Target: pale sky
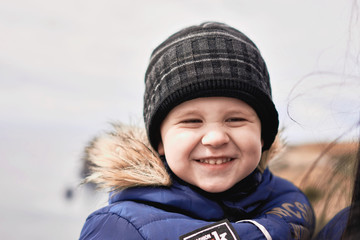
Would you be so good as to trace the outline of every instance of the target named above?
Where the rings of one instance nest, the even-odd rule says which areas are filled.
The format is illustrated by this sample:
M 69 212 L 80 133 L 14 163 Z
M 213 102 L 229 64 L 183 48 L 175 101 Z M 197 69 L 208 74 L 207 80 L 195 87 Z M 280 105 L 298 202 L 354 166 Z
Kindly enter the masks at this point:
M 128 122 L 134 119 L 138 122 L 142 121 L 142 109 L 143 77 L 151 51 L 168 36 L 181 28 L 209 20 L 221 21 L 238 28 L 254 40 L 260 49 L 268 65 L 272 83 L 274 100 L 279 110 L 281 126 L 289 130 L 287 137 L 290 141 L 312 140 L 312 127 L 318 129 L 317 138 L 322 131 L 328 137 L 346 120 L 337 118 L 339 109 L 327 106 L 329 99 L 332 104 L 335 97 L 346 105 L 356 100 L 359 108 L 359 97 L 353 87 L 343 86 L 342 93 L 324 93 L 321 86 L 332 81 L 342 81 L 339 77 L 315 76 L 305 79 L 295 90 L 296 94 L 308 94 L 310 89 L 317 99 L 315 102 L 306 98 L 290 101 L 295 95 L 289 96 L 290 91 L 304 76 L 321 71 L 332 71 L 342 74 L 344 70 L 350 27 L 353 35 L 358 35 L 358 29 L 351 25 L 350 18 L 352 1 L 326 0 L 307 0 L 303 1 L 285 0 L 195 0 L 171 1 L 167 0 L 145 1 L 120 1 L 116 0 L 98 1 L 91 0 L 35 1 L 14 0 L 0 2 L 0 75 L 1 87 L 0 92 L 1 128 L 10 128 L 25 125 L 45 125 L 55 128 L 61 127 L 93 129 L 94 133 L 106 127 L 107 122 L 117 120 Z M 289 120 L 286 110 L 291 103 L 290 112 L 300 126 Z M 356 73 L 351 68 L 351 74 L 359 74 L 359 67 Z M 359 42 L 352 39 L 352 46 Z M 354 116 L 350 114 L 347 118 L 353 120 Z M 326 129 L 319 129 L 319 123 Z M 348 58 L 347 63 L 353 61 Z M 346 109 L 347 112 L 355 109 Z

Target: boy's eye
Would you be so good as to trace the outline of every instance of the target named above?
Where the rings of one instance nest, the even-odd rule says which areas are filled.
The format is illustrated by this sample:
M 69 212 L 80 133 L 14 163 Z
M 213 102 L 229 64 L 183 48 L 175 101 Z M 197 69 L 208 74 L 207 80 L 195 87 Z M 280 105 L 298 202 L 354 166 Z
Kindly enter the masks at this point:
M 181 123 L 199 123 L 203 122 L 199 119 L 188 119 L 181 121 Z
M 246 120 L 243 118 L 230 118 L 225 121 L 227 122 L 241 122 Z

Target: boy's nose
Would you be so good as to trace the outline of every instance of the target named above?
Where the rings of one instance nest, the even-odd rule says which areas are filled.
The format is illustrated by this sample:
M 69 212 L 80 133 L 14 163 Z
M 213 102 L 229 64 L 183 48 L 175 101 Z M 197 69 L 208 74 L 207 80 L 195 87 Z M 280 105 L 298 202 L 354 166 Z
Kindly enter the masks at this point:
M 224 130 L 220 128 L 216 128 L 208 131 L 205 133 L 201 141 L 203 145 L 207 146 L 218 147 L 223 145 L 224 144 L 228 143 L 230 139 L 228 135 Z

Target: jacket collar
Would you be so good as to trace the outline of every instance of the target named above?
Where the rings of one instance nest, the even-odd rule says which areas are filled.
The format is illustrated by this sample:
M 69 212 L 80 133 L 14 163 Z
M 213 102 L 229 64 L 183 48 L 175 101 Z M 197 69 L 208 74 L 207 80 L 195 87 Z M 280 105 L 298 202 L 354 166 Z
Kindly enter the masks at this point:
M 265 189 L 272 188 L 273 183 L 271 172 L 267 169 L 262 173 L 256 170 L 246 178 L 227 191 L 215 194 L 206 192 L 179 179 L 175 175 L 170 173 L 173 183 L 171 187 L 141 187 L 129 188 L 111 196 L 108 203 L 114 203 L 122 201 L 134 201 L 157 207 L 169 211 L 176 212 L 204 220 L 218 220 L 226 218 L 232 221 L 248 218 L 253 215 L 253 211 L 257 208 L 268 198 L 270 191 Z

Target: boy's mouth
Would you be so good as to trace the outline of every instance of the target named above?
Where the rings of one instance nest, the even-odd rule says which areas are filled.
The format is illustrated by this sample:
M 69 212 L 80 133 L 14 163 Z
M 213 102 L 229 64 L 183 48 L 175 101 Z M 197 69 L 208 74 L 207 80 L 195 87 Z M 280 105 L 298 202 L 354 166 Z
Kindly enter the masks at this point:
M 200 159 L 196 160 L 197 162 L 204 163 L 212 165 L 218 165 L 223 164 L 229 162 L 233 160 L 233 158 L 208 158 L 206 159 Z

